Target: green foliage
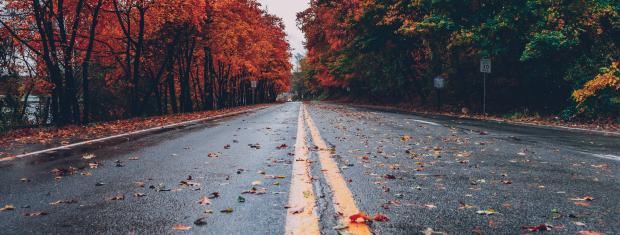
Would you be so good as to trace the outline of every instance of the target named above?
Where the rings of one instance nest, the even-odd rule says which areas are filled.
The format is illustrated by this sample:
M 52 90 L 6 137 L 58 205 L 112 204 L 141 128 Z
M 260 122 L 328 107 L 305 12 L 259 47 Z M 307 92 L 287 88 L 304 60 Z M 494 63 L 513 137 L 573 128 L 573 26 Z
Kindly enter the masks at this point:
M 571 95 L 572 91 L 580 89 L 599 74 L 598 68 L 607 67 L 612 62 L 620 60 L 620 2 L 608 0 L 585 1 L 579 0 L 524 0 L 502 1 L 411 0 L 359 1 L 357 6 L 333 0 L 311 1 L 313 17 L 299 20 L 307 35 L 321 35 L 307 45 L 310 52 L 308 61 L 315 70 L 314 74 L 325 74 L 330 76 L 323 80 L 318 79 L 318 84 L 325 89 L 332 87 L 351 87 L 351 93 L 377 100 L 401 102 L 408 101 L 431 106 L 434 102 L 432 78 L 438 75 L 446 77 L 450 85 L 443 93 L 444 101 L 459 109 L 464 106 L 479 110 L 482 102 L 481 75 L 479 71 L 479 58 L 490 58 L 493 62 L 493 71 L 489 79 L 489 104 L 494 112 L 509 112 L 513 110 L 530 110 L 534 113 L 549 114 L 561 113 L 567 118 L 587 114 L 578 111 Z M 616 109 L 618 90 L 601 90 L 593 100 L 602 99 L 606 105 L 583 103 L 590 114 L 619 115 L 608 110 Z M 303 27 L 313 25 L 326 25 L 338 27 Z M 342 17 L 331 18 L 331 14 Z

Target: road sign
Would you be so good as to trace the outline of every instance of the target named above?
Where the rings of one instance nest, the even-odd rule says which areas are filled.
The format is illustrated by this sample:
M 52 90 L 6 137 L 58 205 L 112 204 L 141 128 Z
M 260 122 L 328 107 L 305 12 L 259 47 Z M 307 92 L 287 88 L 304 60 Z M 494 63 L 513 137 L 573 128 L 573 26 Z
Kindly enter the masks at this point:
M 257 86 L 257 81 L 253 81 L 255 80 L 251 81 L 251 88 L 256 88 Z
M 438 89 L 443 89 L 445 86 L 445 79 L 443 77 L 439 76 L 434 78 L 434 87 Z
M 492 64 L 490 59 L 481 59 L 480 64 L 480 72 L 483 73 L 491 73 L 492 69 Z

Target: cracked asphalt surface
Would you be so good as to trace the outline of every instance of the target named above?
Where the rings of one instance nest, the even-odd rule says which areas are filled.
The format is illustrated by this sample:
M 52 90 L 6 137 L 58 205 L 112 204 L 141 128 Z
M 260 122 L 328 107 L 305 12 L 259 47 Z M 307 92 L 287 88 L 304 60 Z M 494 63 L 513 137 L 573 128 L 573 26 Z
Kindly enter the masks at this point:
M 437 117 L 422 117 L 410 114 L 385 112 L 328 103 L 313 102 L 304 104 L 325 141 L 331 146 L 333 155 L 359 209 L 370 215 L 382 213 L 391 219 L 386 222 L 372 222 L 370 227 L 374 234 L 473 234 L 515 234 L 530 233 L 542 224 L 553 234 L 577 234 L 584 231 L 595 231 L 607 234 L 620 234 L 620 136 Z M 301 103 L 291 102 L 249 113 L 134 139 L 127 139 L 0 163 L 0 206 L 14 204 L 15 210 L 0 211 L 0 234 L 249 234 L 284 234 L 298 116 Z M 333 204 L 332 193 L 321 170 L 317 150 L 308 135 L 313 182 L 321 233 L 337 235 L 340 217 Z M 175 225 L 192 226 L 188 231 L 173 230 Z M 211 203 L 203 206 L 197 202 L 205 195 Z M 25 216 L 34 212 L 45 212 L 47 215 Z M 231 213 L 221 212 L 231 208 Z

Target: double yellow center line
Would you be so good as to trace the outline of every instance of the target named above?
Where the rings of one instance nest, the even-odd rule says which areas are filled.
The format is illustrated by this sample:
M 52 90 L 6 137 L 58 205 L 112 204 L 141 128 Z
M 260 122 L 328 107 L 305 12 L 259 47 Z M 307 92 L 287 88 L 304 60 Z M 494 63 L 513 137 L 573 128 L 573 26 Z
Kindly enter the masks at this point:
M 341 216 L 339 222 L 347 227 L 346 229 L 349 234 L 372 234 L 367 224 L 361 223 L 350 223 L 349 217 L 360 212 L 356 205 L 352 194 L 348 187 L 344 178 L 341 174 L 337 164 L 331 157 L 331 153 L 306 108 L 301 103 L 298 122 L 297 138 L 295 148 L 295 160 L 293 164 L 293 172 L 289 197 L 289 206 L 286 223 L 286 234 L 320 234 L 318 218 L 316 211 L 316 200 L 315 195 L 312 189 L 312 178 L 310 174 L 310 164 L 308 158 L 309 153 L 305 142 L 305 130 L 304 123 L 307 124 L 314 143 L 319 149 L 319 160 L 321 164 L 321 169 L 330 188 L 333 195 L 332 201 L 336 211 Z

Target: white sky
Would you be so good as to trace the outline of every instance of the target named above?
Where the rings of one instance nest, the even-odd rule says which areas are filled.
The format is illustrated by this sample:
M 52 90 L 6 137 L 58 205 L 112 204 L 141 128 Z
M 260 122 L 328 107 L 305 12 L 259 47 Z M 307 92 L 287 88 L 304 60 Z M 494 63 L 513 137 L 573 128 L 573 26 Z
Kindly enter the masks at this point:
M 263 6 L 263 7 L 267 8 L 268 12 L 276 15 L 283 19 L 286 27 L 286 32 L 288 36 L 288 40 L 292 48 L 292 54 L 294 55 L 298 53 L 305 54 L 305 50 L 303 45 L 304 37 L 303 33 L 298 28 L 296 24 L 296 16 L 297 12 L 301 12 L 309 7 L 309 0 L 258 0 Z M 293 63 L 294 65 L 294 60 L 291 60 Z

